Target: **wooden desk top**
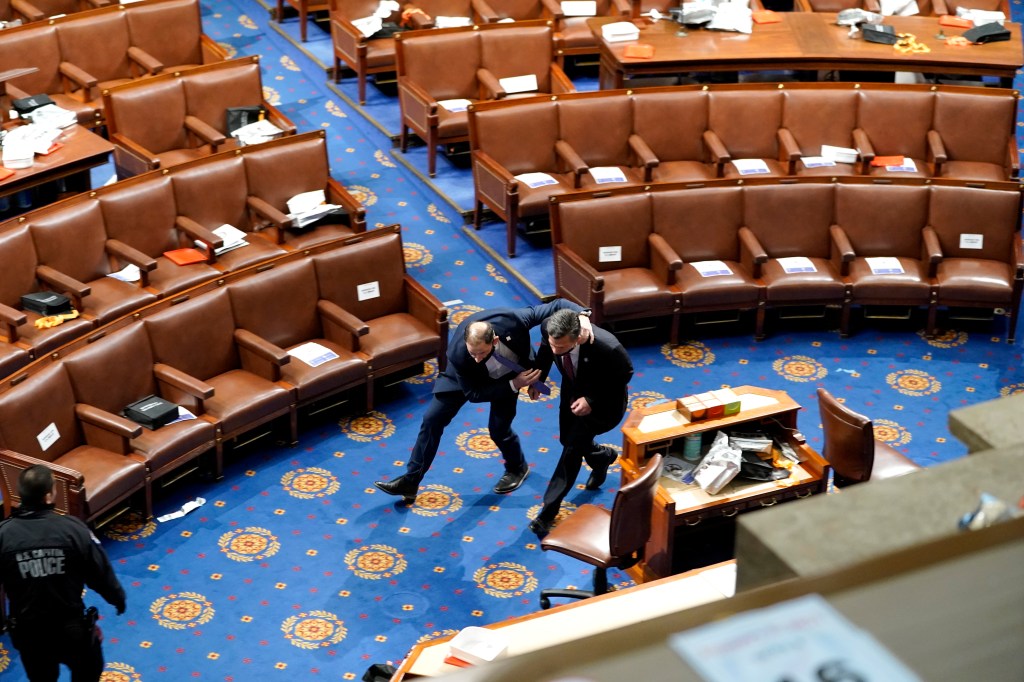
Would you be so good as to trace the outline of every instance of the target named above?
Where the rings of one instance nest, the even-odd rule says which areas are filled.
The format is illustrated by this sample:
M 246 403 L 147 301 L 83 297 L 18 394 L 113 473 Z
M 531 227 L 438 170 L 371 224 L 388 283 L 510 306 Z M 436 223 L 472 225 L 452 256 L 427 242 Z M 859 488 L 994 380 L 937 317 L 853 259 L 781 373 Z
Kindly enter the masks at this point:
M 792 68 L 796 69 L 849 68 L 924 71 L 1010 76 L 1024 63 L 1020 23 L 1006 22 L 1012 36 L 1010 41 L 954 48 L 936 37 L 941 28 L 947 37 L 962 35 L 963 30 L 939 26 L 937 17 L 885 17 L 883 24 L 893 25 L 898 33 L 910 33 L 932 50 L 927 53 L 902 54 L 893 47 L 848 37 L 849 28 L 835 25 L 835 13 L 780 12 L 781 22 L 755 25 L 751 34 L 711 31 L 698 28 L 687 28 L 687 37 L 677 36 L 678 24 L 664 20 L 641 27 L 639 41 L 653 45 L 656 53 L 652 59 L 627 58 L 623 54 L 625 47 L 638 41 L 608 43 L 601 38 L 601 26 L 614 20 L 606 17 L 589 18 L 588 23 L 605 52 L 624 73 L 664 70 L 667 66 L 693 71 L 723 69 Z
M 62 144 L 61 148 L 45 156 L 36 155 L 31 167 L 23 169 L 14 169 L 14 174 L 0 182 L 0 195 L 6 195 L 63 176 L 65 168 L 74 171 L 102 164 L 113 149 L 113 145 L 102 137 L 79 125 L 76 124 L 63 130 L 56 141 Z

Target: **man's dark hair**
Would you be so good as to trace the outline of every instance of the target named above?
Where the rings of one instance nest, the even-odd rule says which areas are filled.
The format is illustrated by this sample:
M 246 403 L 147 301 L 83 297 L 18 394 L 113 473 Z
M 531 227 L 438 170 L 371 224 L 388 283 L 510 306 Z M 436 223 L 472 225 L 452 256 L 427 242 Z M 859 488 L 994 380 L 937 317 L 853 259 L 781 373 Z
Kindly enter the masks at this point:
M 38 464 L 29 467 L 20 474 L 18 482 L 18 492 L 23 506 L 39 506 L 44 504 L 46 495 L 52 491 L 54 483 L 53 475 L 49 467 L 42 464 Z
M 477 321 L 467 326 L 464 335 L 464 341 L 475 345 L 482 344 L 492 344 L 495 336 L 495 332 L 493 327 L 489 322 L 481 321 Z
M 578 338 L 581 332 L 581 327 L 578 313 L 569 309 L 563 309 L 556 312 L 545 321 L 545 329 L 549 338 L 561 338 L 567 336 L 574 341 Z

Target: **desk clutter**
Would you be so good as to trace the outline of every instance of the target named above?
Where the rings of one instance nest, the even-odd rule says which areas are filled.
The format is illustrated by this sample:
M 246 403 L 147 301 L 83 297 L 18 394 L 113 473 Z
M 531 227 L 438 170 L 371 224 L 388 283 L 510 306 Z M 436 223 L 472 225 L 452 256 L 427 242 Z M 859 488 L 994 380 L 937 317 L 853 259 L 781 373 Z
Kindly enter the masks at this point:
M 696 485 L 710 495 L 715 495 L 736 478 L 759 482 L 784 480 L 790 477 L 793 466 L 799 462 L 798 454 L 785 441 L 761 431 L 731 430 L 724 429 L 688 435 L 684 440 L 684 449 L 681 457 L 676 453 L 670 453 L 665 462 L 662 475 L 680 483 Z

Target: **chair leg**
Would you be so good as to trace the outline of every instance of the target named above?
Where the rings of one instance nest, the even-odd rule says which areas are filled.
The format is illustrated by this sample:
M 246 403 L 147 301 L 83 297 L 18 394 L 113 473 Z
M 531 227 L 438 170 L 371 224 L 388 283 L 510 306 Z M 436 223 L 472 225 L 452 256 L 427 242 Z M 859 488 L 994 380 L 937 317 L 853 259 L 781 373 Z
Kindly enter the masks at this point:
M 300 3 L 300 38 L 302 43 L 307 42 L 307 18 L 308 16 L 305 3 Z
M 762 341 L 765 337 L 765 330 L 764 332 L 765 325 L 766 307 L 764 302 L 759 302 L 756 312 L 755 331 L 755 341 Z
M 474 202 L 474 206 L 473 225 L 475 230 L 481 230 L 482 214 L 485 205 L 477 197 Z
M 516 256 L 516 230 L 519 218 L 518 211 L 518 203 L 514 202 L 509 208 L 507 212 L 508 218 L 506 222 L 507 240 L 507 255 L 511 258 Z
M 547 609 L 551 607 L 550 598 L 555 597 L 574 599 L 586 599 L 595 596 L 592 592 L 588 591 L 564 589 L 556 589 L 543 589 L 540 596 L 540 603 L 541 609 Z
M 399 143 L 401 152 L 404 153 L 407 151 L 408 143 L 408 135 L 409 129 L 407 125 L 403 122 L 401 126 Z
M 438 143 L 436 133 L 437 133 L 436 128 L 431 128 L 428 132 L 428 173 L 429 177 L 435 177 L 436 173 L 436 160 Z
M 681 315 L 679 310 L 673 312 L 671 320 L 670 341 L 671 345 L 675 346 L 679 344 L 680 320 Z
M 366 88 L 367 74 L 364 70 L 360 70 L 357 75 L 358 79 L 358 97 L 360 105 L 365 105 L 366 101 Z
M 336 85 L 340 83 L 341 64 L 341 60 L 335 53 L 334 58 L 334 62 L 332 76 L 333 81 Z
M 848 338 L 850 330 L 850 322 L 852 303 L 848 300 L 844 300 L 841 309 L 841 313 L 839 334 L 840 338 Z

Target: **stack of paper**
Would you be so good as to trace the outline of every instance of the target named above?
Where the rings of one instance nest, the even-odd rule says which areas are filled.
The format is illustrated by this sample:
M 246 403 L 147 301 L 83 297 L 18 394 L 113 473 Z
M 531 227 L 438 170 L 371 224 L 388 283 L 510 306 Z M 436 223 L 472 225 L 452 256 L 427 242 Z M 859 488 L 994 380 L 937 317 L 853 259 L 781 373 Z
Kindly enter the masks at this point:
M 223 246 L 214 251 L 215 255 L 219 256 L 229 251 L 248 245 L 246 238 L 246 233 L 228 224 L 223 224 L 212 232 L 223 239 Z M 202 248 L 206 248 L 204 243 L 200 241 L 195 241 L 196 246 Z
M 14 127 L 10 130 L 3 139 L 3 166 L 14 169 L 31 167 L 35 154 L 47 154 L 61 133 L 60 129 L 56 127 L 33 124 Z
M 472 20 L 470 17 L 454 16 L 436 16 L 434 19 L 434 24 L 435 28 L 446 28 L 463 27 L 472 25 Z
M 45 127 L 61 129 L 69 127 L 77 123 L 77 117 L 74 112 L 60 107 L 54 104 L 50 104 L 37 108 L 25 115 L 34 124 L 40 125 Z
M 617 167 L 593 167 L 589 169 L 589 173 L 597 184 L 601 184 L 626 181 L 625 175 L 621 169 Z
M 472 103 L 472 101 L 468 99 L 463 99 L 438 100 L 437 104 L 446 110 L 453 113 L 466 111 Z
M 294 227 L 299 228 L 304 227 L 327 215 L 342 211 L 343 207 L 326 202 L 325 190 L 315 190 L 301 193 L 286 201 L 289 212 L 288 216 L 292 221 Z
M 289 355 L 299 360 L 312 367 L 316 367 L 331 360 L 339 357 L 333 350 L 314 342 L 307 342 L 288 351 Z
M 770 170 L 766 162 L 762 159 L 733 159 L 732 163 L 740 175 L 770 174 Z
M 268 120 L 264 119 L 241 127 L 232 132 L 231 136 L 237 139 L 241 146 L 249 146 L 269 141 L 281 135 L 284 131 L 279 128 Z

